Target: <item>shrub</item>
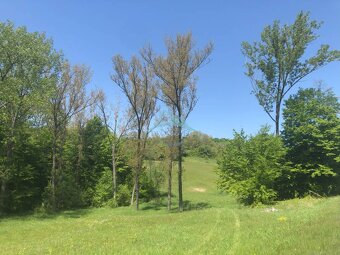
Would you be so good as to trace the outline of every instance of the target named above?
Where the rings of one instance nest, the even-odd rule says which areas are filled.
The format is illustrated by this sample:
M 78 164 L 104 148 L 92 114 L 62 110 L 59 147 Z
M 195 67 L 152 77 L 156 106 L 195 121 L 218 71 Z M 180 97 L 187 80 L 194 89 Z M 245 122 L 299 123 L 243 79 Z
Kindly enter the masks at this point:
M 164 166 L 158 162 L 151 161 L 147 161 L 146 167 L 141 175 L 140 182 L 140 198 L 144 200 L 145 201 L 149 201 L 154 198 L 156 198 L 160 196 L 160 190 L 161 186 L 165 179 L 165 173 Z
M 131 193 L 132 191 L 127 184 L 123 184 L 118 186 L 118 189 L 116 197 L 116 201 L 117 205 L 122 206 L 126 206 L 130 204 Z
M 129 205 L 131 193 L 132 191 L 127 184 L 122 184 L 118 185 L 117 189 L 116 200 L 113 199 L 112 186 L 112 173 L 110 169 L 109 168 L 105 168 L 105 169 L 95 188 L 93 199 L 93 205 L 97 207 L 107 206 L 111 207 L 124 206 Z
M 218 160 L 218 176 L 219 174 L 218 186 L 220 189 L 236 196 L 240 202 L 247 205 L 266 204 L 273 202 L 277 198 L 277 193 L 275 189 L 275 183 L 277 178 L 281 176 L 283 170 L 289 167 L 284 162 L 284 158 L 286 153 L 285 149 L 280 138 L 268 133 L 270 128 L 264 126 L 256 136 L 246 136 L 242 130 L 241 133 L 234 133 L 234 139 L 227 142 Z
M 105 167 L 103 172 L 95 187 L 95 189 L 93 199 L 93 205 L 97 207 L 105 206 L 108 201 L 113 197 L 112 182 L 112 173 L 110 169 L 106 167 Z

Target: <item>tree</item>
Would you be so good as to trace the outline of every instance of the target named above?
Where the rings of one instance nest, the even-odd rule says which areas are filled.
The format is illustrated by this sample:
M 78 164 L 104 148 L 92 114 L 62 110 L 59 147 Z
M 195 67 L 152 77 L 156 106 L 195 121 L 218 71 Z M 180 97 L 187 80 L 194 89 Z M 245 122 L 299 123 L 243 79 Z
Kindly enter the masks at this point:
M 285 163 L 285 157 L 286 151 L 280 137 L 269 134 L 269 128 L 265 127 L 260 130 L 257 135 L 249 137 L 245 135 L 243 131 L 239 133 L 234 133 L 234 139 L 227 141 L 225 146 L 218 160 L 218 188 L 236 196 L 239 201 L 247 205 L 266 204 L 273 202 L 277 197 L 277 192 L 275 189 L 276 180 L 280 177 L 283 171 L 288 167 Z
M 283 100 L 287 93 L 302 79 L 311 73 L 331 62 L 340 59 L 340 52 L 335 50 L 330 51 L 328 45 L 322 45 L 318 51 L 314 56 L 307 58 L 304 53 L 307 47 L 318 37 L 316 32 L 322 24 L 310 19 L 309 13 L 300 12 L 293 25 L 288 25 L 280 26 L 280 22 L 277 19 L 272 26 L 266 26 L 261 35 L 261 42 L 256 42 L 252 45 L 246 42 L 242 42 L 242 51 L 247 59 L 246 66 L 247 70 L 246 74 L 251 80 L 253 88 L 252 91 L 265 111 L 274 122 L 276 135 L 279 135 L 281 106 Z
M 61 74 L 52 88 L 51 94 L 47 95 L 48 107 L 47 114 L 48 124 L 52 137 L 52 158 L 51 181 L 51 202 L 52 210 L 57 210 L 56 191 L 56 187 L 58 184 L 58 178 L 61 173 L 63 166 L 62 157 L 63 159 L 63 147 L 65 143 L 67 127 L 73 117 L 77 114 L 84 110 L 89 106 L 94 103 L 96 96 L 93 94 L 87 97 L 85 89 L 90 80 L 90 69 L 85 66 L 75 66 L 71 67 L 67 62 L 64 62 L 62 68 Z
M 167 203 L 167 207 L 169 211 L 171 210 L 172 206 L 172 176 L 174 161 L 178 160 L 177 159 L 178 154 L 176 141 L 178 136 L 176 135 L 177 130 L 176 126 L 173 121 L 172 123 L 171 120 L 168 124 L 167 129 L 167 135 L 165 139 L 167 146 L 165 150 L 165 154 L 166 156 L 165 160 L 167 164 L 167 172 L 168 186 Z M 175 109 L 173 106 L 172 109 L 170 116 L 172 119 L 175 115 Z
M 127 132 L 129 128 L 132 118 L 128 112 L 127 115 L 127 119 L 122 121 L 119 117 L 119 110 L 117 107 L 114 111 L 113 116 L 113 125 L 109 125 L 109 116 L 106 109 L 105 104 L 105 96 L 103 92 L 100 95 L 98 102 L 98 107 L 101 113 L 101 115 L 107 130 L 107 134 L 110 144 L 111 149 L 112 169 L 112 187 L 113 199 L 116 200 L 117 188 L 117 174 L 116 167 L 117 169 L 116 162 L 116 151 L 122 140 L 122 138 Z
M 217 145 L 213 139 L 212 137 L 208 136 L 208 135 L 198 131 L 192 131 L 184 140 L 184 146 L 186 150 L 186 154 L 197 157 L 206 158 L 213 158 L 216 156 L 217 150 Z
M 11 179 L 14 168 L 14 150 L 18 131 L 28 120 L 33 118 L 41 106 L 41 96 L 44 92 L 46 85 L 58 74 L 60 59 L 60 54 L 55 51 L 51 40 L 46 39 L 44 34 L 27 32 L 26 27 L 21 27 L 15 28 L 13 22 L 0 23 L 0 95 L 1 125 L 4 135 L 3 148 L 0 157 L 2 157 L 4 163 L 0 168 L 0 179 L 1 183 L 0 192 L 0 210 L 4 209 L 7 192 L 7 182 Z
M 290 186 L 290 192 L 285 194 L 286 197 L 303 196 L 311 191 L 323 195 L 340 194 L 340 120 L 338 114 L 340 110 L 340 104 L 334 93 L 330 90 L 323 90 L 320 88 L 311 88 L 309 89 L 300 89 L 296 95 L 291 96 L 285 102 L 285 107 L 283 111 L 283 130 L 282 134 L 285 144 L 288 149 L 287 159 L 293 163 L 295 167 L 295 171 L 287 173 L 283 181 L 285 185 L 282 189 L 289 190 L 285 187 Z
M 143 57 L 152 67 L 161 84 L 161 89 L 162 93 L 160 99 L 168 107 L 171 112 L 174 111 L 174 125 L 177 129 L 176 134 L 177 134 L 178 172 L 179 211 L 183 211 L 182 177 L 183 167 L 182 168 L 183 154 L 183 146 L 182 142 L 183 138 L 183 126 L 189 115 L 195 107 L 197 101 L 196 92 L 196 80 L 193 73 L 204 63 L 205 63 L 212 51 L 213 46 L 210 42 L 203 50 L 194 50 L 194 45 L 191 33 L 184 35 L 177 35 L 176 40 L 170 39 L 166 40 L 167 53 L 166 57 L 155 55 L 151 47 L 146 48 L 141 52 Z
M 135 171 L 134 189 L 132 193 L 132 201 L 133 203 L 134 191 L 136 198 L 136 209 L 139 209 L 140 178 L 143 165 L 144 156 L 146 143 L 149 135 L 151 122 L 156 113 L 156 104 L 157 90 L 155 84 L 154 74 L 150 66 L 145 63 L 143 63 L 136 57 L 132 57 L 131 61 L 126 61 L 121 56 L 117 55 L 113 57 L 113 65 L 114 73 L 111 77 L 112 79 L 118 86 L 126 97 L 129 105 L 133 123 L 132 126 L 135 132 L 136 141 L 134 169 Z

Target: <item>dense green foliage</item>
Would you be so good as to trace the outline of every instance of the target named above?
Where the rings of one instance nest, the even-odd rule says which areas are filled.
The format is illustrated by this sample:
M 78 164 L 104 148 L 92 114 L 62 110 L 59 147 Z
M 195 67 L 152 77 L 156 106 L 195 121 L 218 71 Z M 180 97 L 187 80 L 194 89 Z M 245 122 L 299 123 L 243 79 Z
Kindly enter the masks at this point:
M 340 141 L 340 121 L 338 116 L 340 105 L 337 98 L 331 90 L 324 91 L 320 89 L 311 88 L 309 89 L 300 89 L 296 95 L 292 95 L 285 103 L 283 114 L 284 118 L 282 137 L 275 137 L 269 134 L 267 129 L 263 129 L 255 136 L 247 137 L 243 132 L 234 134 L 234 139 L 227 142 L 219 158 L 219 188 L 237 196 L 242 203 L 247 204 L 269 203 L 275 200 L 313 195 L 320 196 L 340 194 L 340 163 L 339 159 L 340 151 L 339 147 Z
M 234 134 L 234 138 L 227 143 L 221 155 L 218 160 L 219 170 L 219 179 L 218 184 L 221 189 L 235 195 L 243 204 L 266 204 L 274 201 L 277 197 L 277 193 L 274 186 L 277 179 L 288 166 L 285 166 L 284 159 L 286 151 L 280 138 L 268 133 L 268 128 L 263 128 L 257 135 L 248 137 L 243 132 Z
M 42 191 L 46 185 L 48 175 L 45 170 L 48 159 L 41 157 L 48 147 L 50 140 L 45 128 L 40 123 L 42 116 L 42 95 L 49 91 L 51 83 L 55 78 L 59 69 L 61 57 L 53 48 L 52 42 L 45 38 L 44 34 L 30 33 L 23 27 L 15 28 L 12 22 L 0 23 L 0 140 L 0 214 L 4 211 L 14 211 L 34 207 L 41 198 Z
M 11 22 L 0 23 L 0 181 L 0 214 L 26 211 L 35 209 L 44 210 L 62 210 L 90 206 L 104 206 L 111 200 L 112 204 L 127 205 L 133 188 L 132 162 L 128 157 L 134 149 L 123 143 L 116 148 L 115 165 L 117 173 L 117 180 L 118 188 L 117 201 L 112 202 L 113 191 L 112 186 L 112 147 L 111 143 L 113 134 L 108 130 L 101 118 L 96 115 L 87 117 L 86 106 L 96 101 L 95 95 L 87 96 L 84 86 L 89 82 L 89 70 L 83 66 L 77 66 L 71 67 L 53 47 L 52 41 L 45 38 L 44 34 L 28 32 L 25 27 L 16 28 Z M 159 184 L 156 184 L 144 173 L 141 185 L 143 189 L 143 198 L 147 200 L 158 194 Z M 126 141 L 134 139 L 127 137 Z
M 289 193 L 284 195 L 289 197 L 305 195 L 311 191 L 321 195 L 340 194 L 340 120 L 338 116 L 340 109 L 340 104 L 337 98 L 331 90 L 324 91 L 320 88 L 311 88 L 309 89 L 300 89 L 296 95 L 292 95 L 285 103 L 285 108 L 282 115 L 284 119 L 282 136 L 286 147 L 288 148 L 287 159 L 294 164 L 294 171 L 289 172 L 283 177 L 282 184 L 285 184 L 282 188 L 282 193 Z
M 186 155 L 204 158 L 215 158 L 218 150 L 218 146 L 216 142 L 213 139 L 213 138 L 201 132 L 197 131 L 192 131 L 184 140 L 184 147 Z

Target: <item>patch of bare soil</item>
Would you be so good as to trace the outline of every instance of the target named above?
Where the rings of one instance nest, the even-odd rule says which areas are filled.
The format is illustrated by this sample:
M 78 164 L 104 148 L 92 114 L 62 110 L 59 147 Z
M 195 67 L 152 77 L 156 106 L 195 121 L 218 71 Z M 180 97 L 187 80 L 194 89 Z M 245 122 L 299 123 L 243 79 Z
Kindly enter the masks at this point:
M 205 188 L 201 188 L 197 187 L 199 188 L 193 188 L 193 191 L 198 192 L 206 192 L 206 189 Z

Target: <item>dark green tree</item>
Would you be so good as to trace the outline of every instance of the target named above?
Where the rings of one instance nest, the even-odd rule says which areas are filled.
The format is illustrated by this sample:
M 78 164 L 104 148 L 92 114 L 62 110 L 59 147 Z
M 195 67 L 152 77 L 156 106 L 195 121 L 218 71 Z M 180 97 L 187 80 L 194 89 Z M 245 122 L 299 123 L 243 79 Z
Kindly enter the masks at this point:
M 296 95 L 291 96 L 285 103 L 285 107 L 283 111 L 283 130 L 282 134 L 285 144 L 288 149 L 287 159 L 295 165 L 294 171 L 287 173 L 282 181 L 283 189 L 291 192 L 282 195 L 291 196 L 302 196 L 311 191 L 322 195 L 335 194 L 340 192 L 339 178 L 340 170 L 340 120 L 338 116 L 340 109 L 340 105 L 338 100 L 334 93 L 330 90 L 323 90 L 320 88 L 312 88 L 308 89 L 300 89 Z
M 20 141 L 19 137 L 23 130 L 30 127 L 29 121 L 33 120 L 41 111 L 42 102 L 41 98 L 45 92 L 45 88 L 51 83 L 58 73 L 61 56 L 55 51 L 51 40 L 46 39 L 45 35 L 37 32 L 31 33 L 27 31 L 25 27 L 16 27 L 10 22 L 0 23 L 0 122 L 2 137 L 0 153 L 0 212 L 8 208 L 9 196 L 12 191 L 8 189 L 8 183 L 13 183 L 12 178 L 22 178 L 16 174 L 19 161 L 25 165 L 20 166 L 20 169 L 28 169 L 32 167 L 19 159 L 20 155 L 14 155 L 19 150 L 15 150 L 16 145 L 21 148 L 25 145 Z

